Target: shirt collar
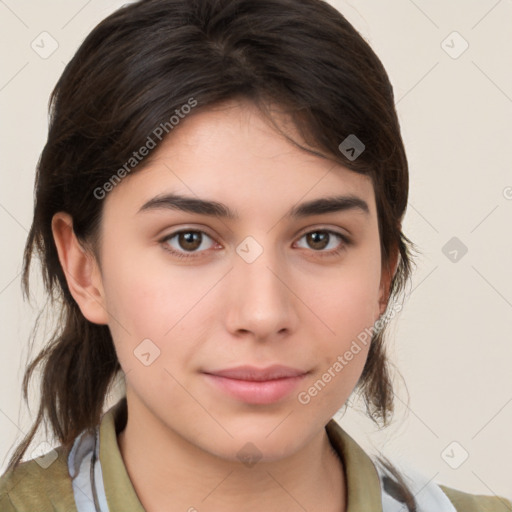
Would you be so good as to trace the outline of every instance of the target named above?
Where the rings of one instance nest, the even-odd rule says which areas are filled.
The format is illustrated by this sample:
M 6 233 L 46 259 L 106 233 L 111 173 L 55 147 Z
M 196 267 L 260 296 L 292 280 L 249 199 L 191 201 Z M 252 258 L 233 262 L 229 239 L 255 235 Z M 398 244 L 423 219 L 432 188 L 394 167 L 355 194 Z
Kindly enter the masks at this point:
M 103 476 L 106 498 L 110 510 L 129 510 L 133 512 L 145 512 L 143 507 L 138 498 L 128 474 L 117 443 L 117 434 L 124 428 L 127 418 L 127 406 L 126 397 L 123 397 L 102 416 L 100 427 L 100 438 L 99 455 Z M 347 512 L 359 512 L 363 510 L 370 510 L 374 512 L 382 512 L 380 480 L 376 469 L 371 459 L 364 451 L 332 418 L 325 428 L 331 444 L 343 463 L 347 485 Z
M 146 512 L 140 502 L 129 477 L 121 455 L 117 441 L 117 433 L 123 429 L 127 419 L 127 406 L 126 397 L 123 397 L 102 416 L 100 427 L 99 456 L 102 472 L 106 498 L 108 504 L 109 510 L 129 510 L 132 512 Z
M 379 476 L 375 466 L 371 459 L 361 447 L 357 444 L 355 440 L 346 433 L 335 420 L 331 419 L 326 426 L 326 430 L 331 444 L 342 460 L 347 486 L 347 507 L 346 512 L 359 512 L 363 510 L 375 512 L 382 512 L 381 489 Z

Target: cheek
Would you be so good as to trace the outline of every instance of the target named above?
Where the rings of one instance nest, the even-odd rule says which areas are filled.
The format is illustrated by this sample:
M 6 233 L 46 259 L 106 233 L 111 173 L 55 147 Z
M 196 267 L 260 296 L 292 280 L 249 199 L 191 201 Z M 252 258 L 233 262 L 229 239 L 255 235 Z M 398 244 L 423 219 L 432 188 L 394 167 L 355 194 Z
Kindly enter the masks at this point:
M 323 404 L 331 403 L 330 413 L 334 414 L 343 404 L 351 394 L 359 379 L 365 365 L 371 342 L 376 308 L 378 303 L 380 271 L 374 260 L 366 261 L 359 259 L 360 265 L 349 265 L 340 269 L 335 278 L 309 291 L 311 303 L 314 304 L 313 313 L 322 320 L 314 330 L 317 334 L 314 353 L 320 363 L 318 370 L 303 390 L 306 394 L 302 402 L 298 396 L 301 405 L 308 401 L 311 410 L 317 410 L 320 414 Z
M 334 347 L 328 347 L 329 354 L 323 359 L 323 363 L 311 377 L 299 390 L 296 397 L 297 406 L 302 413 L 312 417 L 322 418 L 326 423 L 344 405 L 354 390 L 363 370 L 367 357 L 370 343 L 362 343 L 357 340 L 348 341 L 342 340 Z
M 372 322 L 368 320 L 368 316 L 360 311 L 364 308 L 356 308 L 357 304 L 352 303 L 344 310 L 339 306 L 333 314 L 332 324 L 336 334 L 320 337 L 315 350 L 319 363 L 317 369 L 300 389 L 297 400 L 301 408 L 305 408 L 305 413 L 323 417 L 326 421 L 339 410 L 351 395 L 359 380 L 364 368 L 371 343 L 371 330 Z M 333 316 L 336 311 L 338 316 Z
M 347 266 L 338 273 L 312 290 L 309 282 L 309 292 L 305 286 L 304 293 L 309 293 L 309 302 L 313 305 L 312 310 L 315 315 L 323 321 L 328 340 L 330 335 L 331 341 L 341 349 L 348 340 L 356 338 L 359 333 L 374 323 L 376 319 L 375 315 L 378 307 L 380 270 L 371 265 Z
M 214 286 L 219 277 L 200 272 L 192 267 L 172 267 L 163 264 L 144 265 L 139 258 L 128 257 L 119 259 L 111 264 L 105 260 L 105 275 L 109 277 L 104 282 L 107 309 L 111 318 L 110 327 L 120 362 L 126 372 L 139 363 L 134 357 L 134 353 L 143 341 L 149 339 L 157 348 L 145 341 L 148 348 L 156 353 L 160 350 L 159 358 L 155 362 L 155 366 L 162 365 L 170 368 L 178 362 L 186 362 L 192 355 L 194 346 L 189 340 L 202 339 L 208 327 L 208 318 L 215 317 L 212 300 L 213 294 L 208 295 L 209 290 Z
M 126 257 L 107 267 L 105 274 L 109 276 L 105 283 L 108 310 L 119 320 L 123 319 L 128 330 L 147 336 L 152 335 L 161 337 L 171 329 L 201 297 L 208 282 L 191 276 L 190 269 L 173 268 L 158 262 L 147 263 L 137 257 Z

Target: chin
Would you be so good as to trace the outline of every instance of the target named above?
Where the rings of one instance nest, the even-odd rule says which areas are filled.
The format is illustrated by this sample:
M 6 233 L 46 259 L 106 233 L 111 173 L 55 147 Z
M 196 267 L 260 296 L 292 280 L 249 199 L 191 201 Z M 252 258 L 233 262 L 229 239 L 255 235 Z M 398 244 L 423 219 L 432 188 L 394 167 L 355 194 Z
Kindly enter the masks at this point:
M 221 439 L 216 439 L 214 444 L 201 446 L 203 449 L 215 456 L 233 462 L 241 462 L 249 468 L 259 462 L 272 462 L 277 461 L 292 455 L 299 450 L 302 444 L 307 441 L 296 437 L 292 437 L 292 433 L 284 429 L 280 432 L 274 431 L 269 436 L 267 430 L 258 429 L 253 425 L 245 431 L 239 430 L 235 436 L 231 438 L 226 435 Z

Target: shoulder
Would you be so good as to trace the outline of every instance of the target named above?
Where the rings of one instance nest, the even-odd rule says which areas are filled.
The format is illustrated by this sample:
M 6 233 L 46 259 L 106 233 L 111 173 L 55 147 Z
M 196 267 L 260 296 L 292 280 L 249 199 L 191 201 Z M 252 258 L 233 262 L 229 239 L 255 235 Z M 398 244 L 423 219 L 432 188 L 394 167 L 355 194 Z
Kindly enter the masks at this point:
M 458 512 L 512 512 L 512 502 L 504 497 L 496 496 L 477 495 L 468 493 L 442 485 L 438 485 L 448 497 Z
M 37 458 L 21 462 L 14 470 L 6 471 L 0 478 L 0 511 L 5 512 L 63 512 L 76 512 L 71 478 L 68 471 L 67 459 L 68 451 L 60 446 Z
M 403 505 L 405 501 L 403 490 L 405 485 L 409 494 L 413 496 L 418 510 L 425 512 L 436 512 L 440 511 L 447 512 L 512 512 L 512 502 L 501 496 L 480 495 L 468 493 L 436 482 L 429 476 L 419 471 L 412 465 L 403 461 L 391 463 L 387 458 L 379 459 L 375 460 L 381 483 L 384 511 L 404 510 Z

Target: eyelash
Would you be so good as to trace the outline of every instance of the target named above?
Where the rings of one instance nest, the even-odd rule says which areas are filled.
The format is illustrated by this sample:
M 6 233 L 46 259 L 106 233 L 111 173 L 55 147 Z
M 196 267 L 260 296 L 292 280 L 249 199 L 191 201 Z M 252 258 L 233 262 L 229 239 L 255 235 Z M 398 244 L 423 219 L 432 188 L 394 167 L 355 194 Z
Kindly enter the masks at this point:
M 336 249 L 329 251 L 317 250 L 319 251 L 312 250 L 313 252 L 318 254 L 318 256 L 322 258 L 327 257 L 335 257 L 340 255 L 346 248 L 352 244 L 351 240 L 345 235 L 335 231 L 327 229 L 316 229 L 304 233 L 300 236 L 299 240 L 311 233 L 327 233 L 341 239 L 342 241 L 341 245 Z M 205 251 L 186 253 L 169 248 L 167 242 L 182 233 L 202 233 L 213 240 L 213 238 L 203 231 L 194 229 L 184 229 L 172 233 L 164 237 L 160 242 L 165 250 L 179 259 L 188 259 L 200 257 L 200 253 Z

